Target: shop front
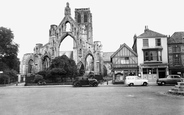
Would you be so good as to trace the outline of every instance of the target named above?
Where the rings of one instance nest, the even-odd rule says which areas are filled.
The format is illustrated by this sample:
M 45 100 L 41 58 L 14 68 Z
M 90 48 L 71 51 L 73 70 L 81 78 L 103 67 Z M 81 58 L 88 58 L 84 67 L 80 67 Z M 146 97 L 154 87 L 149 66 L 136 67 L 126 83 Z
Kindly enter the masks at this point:
M 157 82 L 155 81 L 159 78 L 164 78 L 168 75 L 169 71 L 168 73 L 168 68 L 167 64 L 152 65 L 148 65 L 145 64 L 141 65 L 140 70 L 141 74 L 140 72 L 142 78 L 145 79 L 146 79 L 150 82 Z
M 131 76 L 138 75 L 138 70 L 136 69 L 124 69 L 120 70 L 114 70 L 113 81 L 113 83 L 124 83 L 124 82 L 126 78 L 126 76 L 130 76 L 131 74 Z

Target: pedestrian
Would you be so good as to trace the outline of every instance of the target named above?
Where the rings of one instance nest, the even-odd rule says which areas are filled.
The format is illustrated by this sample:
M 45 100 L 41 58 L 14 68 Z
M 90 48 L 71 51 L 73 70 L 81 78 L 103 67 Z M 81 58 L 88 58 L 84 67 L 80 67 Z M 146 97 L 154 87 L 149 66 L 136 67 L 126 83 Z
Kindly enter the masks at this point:
M 107 81 L 107 86 L 108 84 L 108 79 Z
M 18 80 L 16 83 L 16 86 L 18 86 Z

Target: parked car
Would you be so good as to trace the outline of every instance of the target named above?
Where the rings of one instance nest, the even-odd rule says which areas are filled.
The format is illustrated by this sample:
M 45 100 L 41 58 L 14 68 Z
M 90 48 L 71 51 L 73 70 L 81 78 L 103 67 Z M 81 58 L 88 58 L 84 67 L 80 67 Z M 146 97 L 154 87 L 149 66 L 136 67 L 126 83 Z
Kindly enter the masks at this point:
M 73 86 L 76 87 L 86 86 L 90 86 L 97 87 L 98 85 L 98 81 L 96 79 L 92 78 L 83 77 L 79 77 L 75 79 L 73 83 Z
M 125 83 L 125 85 L 131 86 L 136 85 L 140 85 L 147 86 L 148 84 L 148 80 L 147 79 L 143 79 L 137 76 L 126 76 Z
M 158 81 L 156 81 L 158 85 L 172 84 L 177 84 L 177 82 L 182 82 L 183 80 L 180 75 L 169 75 L 165 78 L 160 78 L 156 80 Z

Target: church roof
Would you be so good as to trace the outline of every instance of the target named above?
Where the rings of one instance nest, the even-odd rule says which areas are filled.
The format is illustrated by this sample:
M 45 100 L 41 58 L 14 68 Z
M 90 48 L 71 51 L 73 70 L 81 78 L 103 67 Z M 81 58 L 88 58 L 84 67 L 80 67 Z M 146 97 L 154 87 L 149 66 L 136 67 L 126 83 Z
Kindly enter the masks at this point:
M 174 32 L 174 34 L 170 37 L 168 39 L 168 43 L 184 43 L 184 32 Z
M 148 28 L 146 25 L 144 32 L 145 33 L 143 33 L 136 38 L 149 38 L 162 37 L 167 37 L 167 36 L 157 32 L 153 31 L 149 29 Z

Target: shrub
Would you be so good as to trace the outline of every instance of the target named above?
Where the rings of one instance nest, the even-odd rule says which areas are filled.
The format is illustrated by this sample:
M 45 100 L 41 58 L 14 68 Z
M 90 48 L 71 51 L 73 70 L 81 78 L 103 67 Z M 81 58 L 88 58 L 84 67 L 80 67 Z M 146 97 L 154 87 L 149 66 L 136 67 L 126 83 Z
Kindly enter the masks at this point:
M 36 76 L 35 74 L 34 81 L 36 83 L 40 82 L 38 81 L 43 81 L 44 80 L 42 75 L 37 74 Z

